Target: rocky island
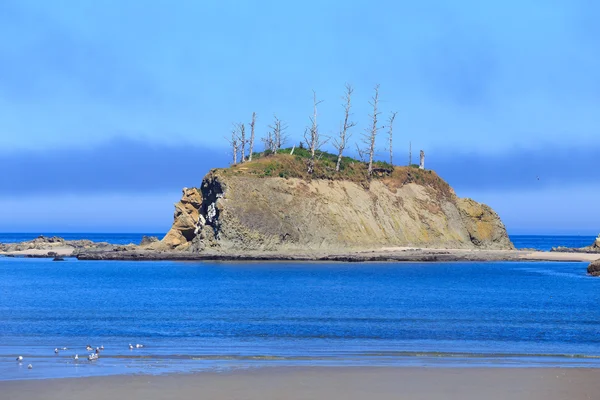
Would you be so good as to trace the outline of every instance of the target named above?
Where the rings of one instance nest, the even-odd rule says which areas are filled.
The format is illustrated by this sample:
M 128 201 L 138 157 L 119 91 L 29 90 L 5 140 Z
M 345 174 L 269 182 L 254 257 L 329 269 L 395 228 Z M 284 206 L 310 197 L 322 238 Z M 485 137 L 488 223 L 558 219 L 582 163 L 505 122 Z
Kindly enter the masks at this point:
M 471 200 L 457 197 L 451 187 L 432 171 L 411 167 L 398 167 L 381 171 L 378 177 L 369 181 L 361 179 L 336 179 L 336 176 L 311 178 L 298 174 L 287 176 L 290 171 L 301 171 L 302 159 L 284 153 L 228 168 L 212 170 L 203 180 L 199 188 L 184 189 L 181 201 L 175 205 L 174 224 L 162 241 L 152 247 L 158 250 L 234 253 L 241 252 L 320 252 L 359 251 L 391 247 L 402 247 L 507 250 L 513 249 L 505 228 L 497 214 L 489 207 Z
M 365 163 L 344 156 L 340 171 L 336 171 L 336 156 L 323 152 L 315 163 L 314 171 L 309 174 L 306 169 L 307 153 L 304 148 L 282 150 L 273 154 L 257 154 L 253 160 L 227 168 L 210 170 L 198 187 L 184 188 L 181 200 L 176 204 L 172 227 L 162 239 L 146 238 L 138 245 L 121 246 L 87 241 L 68 242 L 58 238 L 42 238 L 18 244 L 0 245 L 0 254 L 10 255 L 49 256 L 56 254 L 90 260 L 290 260 L 365 261 L 549 260 L 578 261 L 596 259 L 593 255 L 570 252 L 516 251 L 498 215 L 488 206 L 466 198 L 459 198 L 451 187 L 433 171 L 417 166 L 398 167 L 385 163 L 374 163 L 373 173 L 369 177 Z

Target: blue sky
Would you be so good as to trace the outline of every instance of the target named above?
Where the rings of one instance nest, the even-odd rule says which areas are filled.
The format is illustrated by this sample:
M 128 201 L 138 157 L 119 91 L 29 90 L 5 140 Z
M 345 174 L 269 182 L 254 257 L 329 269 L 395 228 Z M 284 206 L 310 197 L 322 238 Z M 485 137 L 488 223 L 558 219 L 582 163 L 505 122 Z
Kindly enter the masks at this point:
M 600 147 L 597 140 L 600 123 L 600 5 L 591 0 L 540 0 L 499 2 L 426 0 L 418 2 L 264 1 L 61 1 L 3 0 L 0 9 L 0 231 L 167 231 L 182 187 L 198 185 L 209 168 L 227 165 L 229 159 L 224 139 L 234 122 L 248 122 L 253 110 L 258 113 L 258 133 L 264 133 L 274 113 L 287 122 L 293 142 L 298 142 L 309 118 L 313 88 L 323 102 L 320 109 L 321 131 L 332 134 L 339 127 L 344 83 L 354 84 L 355 139 L 368 123 L 368 100 L 375 84 L 380 83 L 383 113 L 396 112 L 395 160 L 405 160 L 409 141 L 427 153 L 427 164 L 453 185 L 459 195 L 486 202 L 499 212 L 511 233 L 555 233 L 596 234 L 600 229 L 600 213 L 595 212 L 600 191 L 597 169 Z M 383 139 L 378 148 L 384 158 Z

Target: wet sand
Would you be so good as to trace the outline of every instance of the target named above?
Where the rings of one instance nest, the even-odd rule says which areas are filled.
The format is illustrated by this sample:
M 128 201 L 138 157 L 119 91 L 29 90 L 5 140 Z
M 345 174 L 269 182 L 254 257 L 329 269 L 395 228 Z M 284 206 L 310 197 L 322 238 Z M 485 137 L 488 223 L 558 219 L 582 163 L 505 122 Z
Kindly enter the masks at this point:
M 333 253 L 316 252 L 310 253 L 288 252 L 255 252 L 233 253 L 216 253 L 204 252 L 200 253 L 169 251 L 165 252 L 143 250 L 129 251 L 98 251 L 82 252 L 77 255 L 80 260 L 112 260 L 145 261 L 159 260 L 172 261 L 304 261 L 365 262 L 442 262 L 475 261 L 479 262 L 494 261 L 554 261 L 589 262 L 600 258 L 600 253 L 553 252 L 513 250 L 481 250 L 459 249 L 405 248 L 386 248 L 382 249 L 352 251 Z
M 309 368 L 269 368 L 223 373 L 202 373 L 186 375 L 152 376 L 121 376 L 68 379 L 11 381 L 0 381 L 0 398 L 14 400 L 34 400 L 38 399 L 57 400 L 142 399 L 146 400 L 173 399 L 223 399 L 250 400 L 283 399 L 296 400 L 305 399 L 356 400 L 360 399 L 377 400 L 389 399 L 434 400 L 475 400 L 526 399 L 531 400 L 598 399 L 600 394 L 599 369 L 522 368 L 353 368 L 327 368 L 313 367 Z

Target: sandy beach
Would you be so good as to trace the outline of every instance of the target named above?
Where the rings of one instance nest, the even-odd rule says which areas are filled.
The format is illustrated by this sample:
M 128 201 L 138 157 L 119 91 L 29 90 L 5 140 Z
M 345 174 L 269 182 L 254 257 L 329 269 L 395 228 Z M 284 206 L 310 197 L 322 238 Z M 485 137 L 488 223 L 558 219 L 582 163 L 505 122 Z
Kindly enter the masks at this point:
M 14 400 L 74 400 L 83 398 L 91 400 L 110 399 L 142 399 L 146 400 L 173 399 L 223 399 L 250 400 L 281 399 L 298 400 L 302 399 L 379 400 L 387 399 L 436 400 L 481 400 L 521 399 L 534 400 L 570 400 L 597 399 L 600 392 L 600 382 L 597 378 L 599 371 L 595 369 L 525 368 L 375 368 L 269 368 L 223 373 L 202 373 L 186 375 L 152 376 L 119 376 L 71 379 L 8 381 L 0 382 L 0 398 Z

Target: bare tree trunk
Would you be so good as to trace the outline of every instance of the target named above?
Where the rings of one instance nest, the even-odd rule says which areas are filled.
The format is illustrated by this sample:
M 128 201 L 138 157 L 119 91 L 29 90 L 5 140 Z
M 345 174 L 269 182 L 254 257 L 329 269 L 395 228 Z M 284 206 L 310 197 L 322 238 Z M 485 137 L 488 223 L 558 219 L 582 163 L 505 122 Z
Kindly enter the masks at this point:
M 373 171 L 373 164 L 375 149 L 375 143 L 378 129 L 380 128 L 377 126 L 378 120 L 378 115 L 381 113 L 378 111 L 379 85 L 375 85 L 375 93 L 370 103 L 373 108 L 372 121 L 372 126 L 370 130 L 369 141 L 369 152 L 368 173 L 369 179 L 372 175 Z
M 351 105 L 351 96 L 353 92 L 353 88 L 350 84 L 346 84 L 346 93 L 344 97 L 345 103 L 343 104 L 344 108 L 345 115 L 344 120 L 342 127 L 340 131 L 339 138 L 334 141 L 334 146 L 338 151 L 338 156 L 336 166 L 336 172 L 339 172 L 344 150 L 347 146 L 347 142 L 351 136 L 348 131 L 351 128 L 355 126 L 355 123 L 349 121 Z
M 233 155 L 232 165 L 236 165 L 237 163 L 237 157 L 239 149 L 239 145 L 237 133 L 237 129 L 233 129 L 231 133 L 231 139 L 227 139 L 232 149 L 232 157 Z
M 389 144 L 390 164 L 393 169 L 393 125 L 397 112 L 392 112 L 389 119 L 389 132 L 388 130 L 389 138 Z
M 255 128 L 256 113 L 254 111 L 252 115 L 252 120 L 250 124 L 251 132 L 249 143 L 249 152 L 248 161 L 252 161 L 253 150 L 254 146 Z
M 285 135 L 285 132 L 287 128 L 286 124 L 276 116 L 274 116 L 274 121 L 272 125 L 269 125 L 269 127 L 272 131 L 272 143 L 271 151 L 275 153 L 280 149 L 281 149 L 287 138 Z
M 271 130 L 267 131 L 266 137 L 265 137 L 261 139 L 264 144 L 264 151 L 270 150 L 268 151 L 273 151 L 273 138 Z
M 240 160 L 243 164 L 246 160 L 245 150 L 246 146 L 245 125 L 242 123 L 240 123 L 238 129 L 239 127 L 240 135 L 240 141 L 241 158 Z
M 274 146 L 273 150 L 274 152 L 278 151 L 281 147 L 281 121 L 276 117 L 275 116 L 274 131 Z
M 318 149 L 322 143 L 320 143 L 317 120 L 317 106 L 322 102 L 317 100 L 316 93 L 317 92 L 313 91 L 313 116 L 310 118 L 311 122 L 311 127 L 305 131 L 304 137 L 308 148 L 311 154 L 307 164 L 307 171 L 310 175 L 314 172 L 315 160 L 315 153 Z

